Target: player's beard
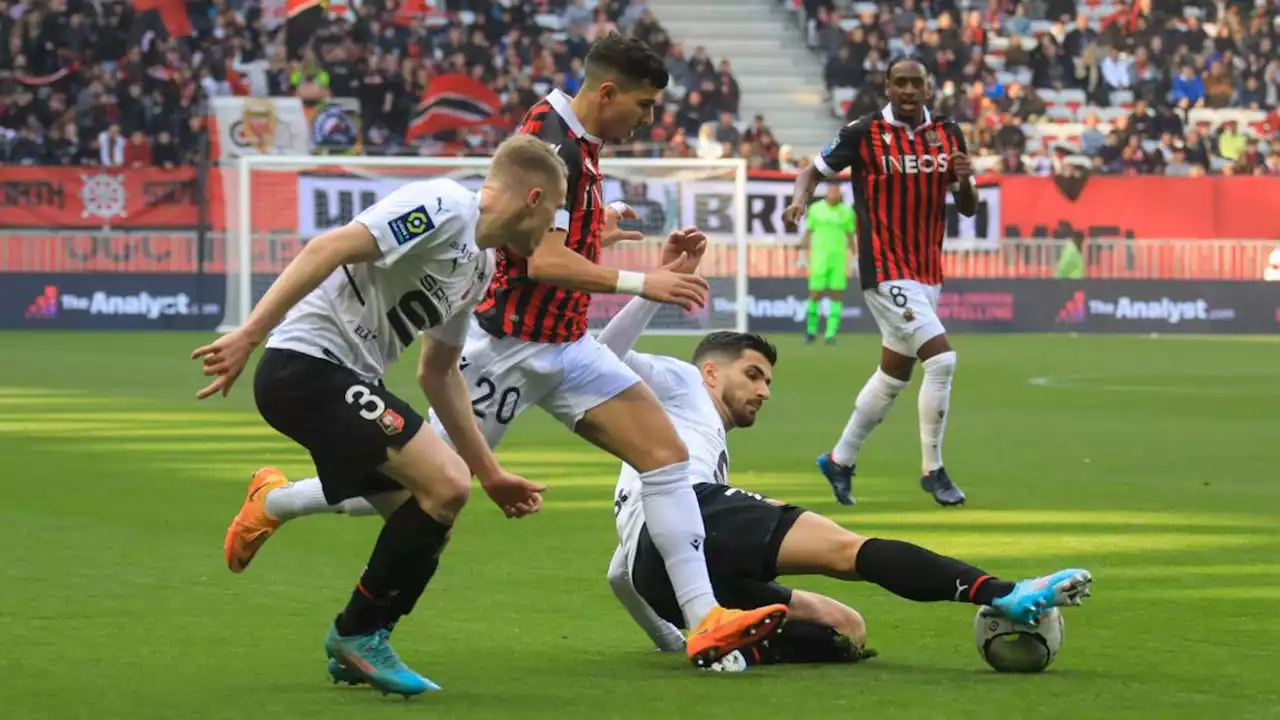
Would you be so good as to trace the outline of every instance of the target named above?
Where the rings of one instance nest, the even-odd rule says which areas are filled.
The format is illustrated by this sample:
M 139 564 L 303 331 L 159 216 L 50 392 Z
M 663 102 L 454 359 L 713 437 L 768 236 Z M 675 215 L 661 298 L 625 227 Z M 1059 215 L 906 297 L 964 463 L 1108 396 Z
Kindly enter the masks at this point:
M 752 401 L 738 397 L 733 393 L 726 393 L 726 405 L 729 409 L 729 413 L 734 427 L 743 428 L 752 426 L 755 422 L 760 408 L 752 405 Z

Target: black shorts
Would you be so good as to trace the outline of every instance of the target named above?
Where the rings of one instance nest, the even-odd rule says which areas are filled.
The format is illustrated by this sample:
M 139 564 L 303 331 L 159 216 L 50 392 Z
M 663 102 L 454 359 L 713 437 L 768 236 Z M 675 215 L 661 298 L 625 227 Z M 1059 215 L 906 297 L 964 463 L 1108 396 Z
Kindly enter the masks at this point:
M 327 501 L 332 505 L 353 497 L 377 494 L 403 487 L 377 470 L 387 459 L 389 448 L 401 448 L 423 427 L 423 418 L 404 401 L 389 392 L 381 382 L 368 382 L 343 365 L 290 350 L 268 348 L 257 366 L 254 381 L 254 395 L 259 412 L 270 425 L 308 450 L 312 457 Z
M 706 530 L 705 553 L 711 582 L 718 601 L 724 607 L 736 609 L 752 609 L 776 603 L 789 604 L 792 593 L 790 589 L 776 582 L 778 553 L 785 536 L 805 509 L 792 505 L 774 505 L 760 495 L 724 485 L 702 483 L 694 486 Z M 636 590 L 660 617 L 681 628 L 686 626 L 663 560 L 646 527 L 641 530 L 632 569 L 632 583 Z

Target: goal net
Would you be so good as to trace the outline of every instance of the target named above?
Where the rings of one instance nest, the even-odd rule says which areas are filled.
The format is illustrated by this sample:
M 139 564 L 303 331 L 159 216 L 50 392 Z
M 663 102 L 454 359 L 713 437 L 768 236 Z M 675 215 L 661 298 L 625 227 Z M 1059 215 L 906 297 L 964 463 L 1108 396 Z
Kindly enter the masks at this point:
M 243 325 L 251 310 L 285 266 L 311 238 L 350 222 L 357 214 L 408 181 L 449 177 L 470 188 L 478 189 L 489 164 L 489 158 L 437 158 L 298 156 L 245 156 L 223 173 L 228 228 L 224 259 L 227 276 L 226 312 L 221 331 Z M 694 225 L 706 232 L 710 242 L 700 270 L 713 289 L 707 307 L 689 312 L 674 306 L 663 306 L 649 327 L 650 334 L 698 334 L 717 329 L 747 329 L 747 296 L 746 167 L 743 160 L 606 159 L 602 161 L 604 203 L 622 200 L 635 209 L 640 218 L 623 222 L 623 228 L 643 232 L 644 240 L 620 243 L 601 252 L 600 264 L 640 272 L 658 267 L 665 238 L 672 230 Z M 589 328 L 598 332 L 625 304 L 630 297 L 596 293 L 590 305 Z

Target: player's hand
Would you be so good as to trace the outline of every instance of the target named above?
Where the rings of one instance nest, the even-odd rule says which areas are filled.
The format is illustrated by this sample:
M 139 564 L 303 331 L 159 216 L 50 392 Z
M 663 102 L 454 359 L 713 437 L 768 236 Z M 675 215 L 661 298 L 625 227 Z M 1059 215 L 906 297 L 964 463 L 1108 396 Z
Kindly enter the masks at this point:
M 782 216 L 784 226 L 788 232 L 795 232 L 798 228 L 799 220 L 803 217 L 805 210 L 805 206 L 795 203 L 793 203 L 784 209 Z
M 605 211 L 605 222 L 601 237 L 602 247 L 608 247 L 622 241 L 636 241 L 644 238 L 643 232 L 622 230 L 618 226 L 622 219 L 638 219 L 638 214 L 628 205 L 619 201 L 611 204 Z
M 538 511 L 542 504 L 541 493 L 546 491 L 546 487 L 532 482 L 520 476 L 501 470 L 496 474 L 480 480 L 482 487 L 496 505 L 502 509 L 507 518 L 520 518 Z
M 956 153 L 952 155 L 950 160 L 953 172 L 958 180 L 965 181 L 973 176 L 973 168 L 972 163 L 968 155 L 964 153 Z
M 797 254 L 796 263 L 796 268 L 803 270 L 808 267 L 808 255 L 805 250 L 801 249 Z
M 259 344 L 259 340 L 242 328 L 222 336 L 211 344 L 200 347 L 192 352 L 191 359 L 203 359 L 204 375 L 216 378 L 196 394 L 197 399 L 201 400 L 220 392 L 226 398 L 232 386 L 243 371 L 255 347 Z
M 673 231 L 668 237 L 662 251 L 662 262 L 663 266 L 676 272 L 690 274 L 696 271 L 707 248 L 708 241 L 705 234 L 697 228 L 692 226 L 684 229 Z
M 709 286 L 704 278 L 681 271 L 690 264 L 687 252 L 682 252 L 675 260 L 658 270 L 646 273 L 642 297 L 652 301 L 681 306 L 685 311 L 691 311 L 696 307 L 700 308 L 705 307 L 710 290 Z

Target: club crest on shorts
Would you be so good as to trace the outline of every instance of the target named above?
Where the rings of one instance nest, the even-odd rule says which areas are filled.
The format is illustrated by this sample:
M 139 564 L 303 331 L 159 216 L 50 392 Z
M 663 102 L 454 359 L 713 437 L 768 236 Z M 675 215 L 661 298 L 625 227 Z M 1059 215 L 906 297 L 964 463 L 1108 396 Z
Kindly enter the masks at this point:
M 434 223 L 423 204 L 407 212 L 392 220 L 389 224 L 390 230 L 398 245 L 403 245 L 426 234 L 435 228 Z
M 404 427 L 404 420 L 402 416 L 392 409 L 388 408 L 377 418 L 377 423 L 383 432 L 388 435 L 396 435 L 403 431 Z
M 910 322 L 916 318 L 912 309 L 908 307 L 903 312 L 903 317 L 905 321 Z
M 933 147 L 940 146 L 942 142 L 941 138 L 935 129 L 929 128 L 924 133 L 924 138 L 927 145 Z

